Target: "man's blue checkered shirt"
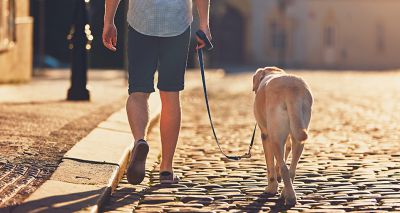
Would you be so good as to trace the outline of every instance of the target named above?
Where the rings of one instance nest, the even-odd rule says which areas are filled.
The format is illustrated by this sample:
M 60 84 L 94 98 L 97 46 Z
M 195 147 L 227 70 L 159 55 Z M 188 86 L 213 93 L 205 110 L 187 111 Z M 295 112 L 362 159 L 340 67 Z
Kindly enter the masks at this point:
M 152 36 L 167 37 L 176 36 L 182 34 L 189 26 L 193 22 L 192 7 L 192 0 L 129 0 L 129 8 L 127 18 L 129 25 L 137 31 L 143 34 Z

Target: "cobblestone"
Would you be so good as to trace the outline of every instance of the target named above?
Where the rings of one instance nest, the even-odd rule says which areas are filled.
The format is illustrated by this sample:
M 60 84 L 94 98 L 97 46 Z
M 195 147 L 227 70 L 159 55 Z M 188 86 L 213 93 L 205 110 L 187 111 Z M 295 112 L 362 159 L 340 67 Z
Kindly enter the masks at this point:
M 150 180 L 143 191 L 133 189 L 130 195 L 125 189 L 138 188 L 122 182 L 106 206 L 104 211 L 112 211 L 122 206 L 121 198 L 139 197 L 140 201 L 129 203 L 129 211 L 146 212 L 212 212 L 253 212 L 257 211 L 318 212 L 343 212 L 347 211 L 370 212 L 400 211 L 400 205 L 400 134 L 400 73 L 392 72 L 371 73 L 351 72 L 301 72 L 296 74 L 304 77 L 311 86 L 315 99 L 309 139 L 306 143 L 305 150 L 299 163 L 294 186 L 298 196 L 298 203 L 293 208 L 285 207 L 277 195 L 273 196 L 264 193 L 264 189 L 267 184 L 265 162 L 261 143 L 258 137 L 255 143 L 251 159 L 238 162 L 226 160 L 219 152 L 214 142 L 208 122 L 200 87 L 183 92 L 183 122 L 181 134 L 175 157 L 175 169 L 183 181 L 178 185 L 164 186 L 158 183 L 158 166 L 148 172 Z M 251 127 L 254 121 L 252 109 L 253 97 L 251 93 L 251 74 L 228 75 L 218 81 L 209 80 L 209 89 L 211 106 L 222 148 L 230 154 L 242 154 L 246 151 L 251 133 Z M 165 203 L 150 204 L 146 202 L 150 197 L 155 200 L 170 201 Z

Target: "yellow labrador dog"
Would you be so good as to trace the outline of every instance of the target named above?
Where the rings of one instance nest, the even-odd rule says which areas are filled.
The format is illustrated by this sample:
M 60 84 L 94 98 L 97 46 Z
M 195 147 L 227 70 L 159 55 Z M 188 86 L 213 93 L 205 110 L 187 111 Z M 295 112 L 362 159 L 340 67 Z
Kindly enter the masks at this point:
M 311 117 L 311 109 L 313 102 L 312 95 L 308 86 L 301 78 L 285 73 L 283 70 L 276 67 L 266 67 L 258 69 L 253 77 L 253 90 L 256 94 L 254 106 L 254 114 L 262 133 L 262 141 L 267 165 L 268 177 L 268 185 L 265 192 L 272 194 L 276 194 L 278 190 L 278 182 L 282 176 L 284 184 L 281 194 L 281 198 L 285 199 L 285 205 L 296 205 L 296 195 L 292 185 L 295 175 L 296 168 L 304 147 L 304 142 L 308 137 L 307 132 Z M 286 165 L 286 160 L 291 149 L 293 149 L 290 170 Z M 286 145 L 286 153 L 284 154 L 285 143 Z M 275 167 L 274 158 L 277 160 Z

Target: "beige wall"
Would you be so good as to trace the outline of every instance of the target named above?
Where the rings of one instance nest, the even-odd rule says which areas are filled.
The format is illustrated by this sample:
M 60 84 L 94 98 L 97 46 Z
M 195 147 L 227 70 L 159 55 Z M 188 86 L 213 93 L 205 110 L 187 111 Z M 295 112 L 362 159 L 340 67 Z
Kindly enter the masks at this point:
M 399 57 L 400 53 L 400 0 L 295 0 L 289 7 L 285 15 L 285 20 L 282 19 L 277 11 L 277 0 L 251 0 L 251 6 L 249 20 L 251 25 L 249 39 L 247 46 L 252 63 L 273 65 L 277 63 L 276 51 L 271 47 L 271 38 L 270 20 L 278 20 L 286 25 L 289 38 L 286 53 L 286 64 L 292 67 L 305 68 L 303 67 L 318 68 L 349 69 L 387 69 L 400 67 Z M 325 33 L 329 27 L 333 30 L 333 44 L 329 48 L 324 41 Z
M 15 45 L 8 50 L 0 52 L 0 83 L 26 82 L 30 80 L 32 75 L 32 41 L 33 19 L 29 15 L 29 0 L 16 0 L 16 18 L 16 41 Z
M 400 19 L 400 1 L 392 0 L 382 0 L 378 1 L 370 0 L 334 0 L 329 1 L 323 0 L 308 0 L 308 16 L 304 17 L 300 21 L 306 24 L 308 42 L 305 42 L 302 48 L 307 51 L 305 53 L 304 65 L 310 67 L 316 67 L 348 69 L 379 69 L 396 68 L 400 67 L 400 60 L 397 59 L 400 54 L 400 26 L 398 22 Z M 326 37 L 324 29 L 328 27 L 333 28 L 333 35 L 334 45 L 331 47 L 326 47 L 324 40 Z

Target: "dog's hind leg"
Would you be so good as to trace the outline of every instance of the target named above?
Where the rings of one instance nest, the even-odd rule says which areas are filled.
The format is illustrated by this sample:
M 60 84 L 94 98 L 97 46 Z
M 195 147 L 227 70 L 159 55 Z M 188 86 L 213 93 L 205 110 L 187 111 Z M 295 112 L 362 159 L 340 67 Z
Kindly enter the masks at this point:
M 291 206 L 296 204 L 296 197 L 294 189 L 291 181 L 290 178 L 289 170 L 284 160 L 284 155 L 283 148 L 284 148 L 281 144 L 277 143 L 272 143 L 273 151 L 278 164 L 280 165 L 280 167 L 283 183 L 284 181 L 284 187 L 281 193 L 281 198 L 285 198 L 285 205 L 287 205 Z
M 284 185 L 281 196 L 285 199 L 285 204 L 290 206 L 296 204 L 296 197 L 290 177 L 289 170 L 285 162 L 284 157 L 284 153 L 285 143 L 287 138 L 289 134 L 289 122 L 288 118 L 283 111 L 276 109 L 271 109 L 271 113 L 268 114 L 272 116 L 270 116 L 268 122 L 268 127 L 269 138 L 271 142 L 272 150 L 278 165 L 279 165 L 282 178 Z
M 285 147 L 285 153 L 284 151 L 285 158 L 285 162 L 287 162 L 287 160 L 292 148 L 292 144 L 291 143 L 290 137 L 287 137 L 285 144 L 286 144 Z M 280 168 L 278 164 L 277 163 L 275 169 L 277 176 L 277 180 L 280 184 L 281 180 L 281 177 Z
M 292 149 L 292 142 L 290 137 L 288 135 L 285 145 L 285 162 L 287 162 L 288 157 Z
M 290 167 L 289 171 L 290 175 L 292 181 L 294 181 L 296 174 L 296 169 L 300 158 L 304 148 L 304 141 L 299 141 L 294 137 L 290 136 L 290 137 L 292 141 L 292 158 Z M 307 130 L 310 122 L 311 116 L 311 108 L 308 104 L 303 104 L 303 109 L 302 107 L 303 114 L 302 121 Z
M 293 182 L 296 174 L 296 168 L 304 148 L 304 143 L 302 143 L 298 141 L 294 138 L 292 138 L 292 157 L 289 172 L 291 181 Z
M 274 157 L 272 149 L 271 142 L 268 138 L 267 134 L 262 133 L 262 135 L 261 135 L 264 151 L 267 166 L 268 184 L 268 185 L 265 192 L 272 195 L 276 194 L 278 190 L 278 184 L 276 175 L 274 167 Z

